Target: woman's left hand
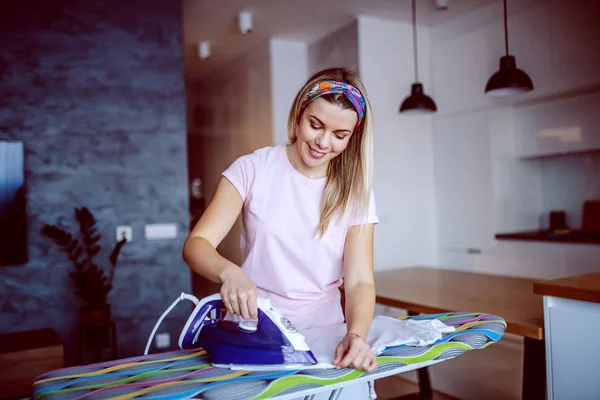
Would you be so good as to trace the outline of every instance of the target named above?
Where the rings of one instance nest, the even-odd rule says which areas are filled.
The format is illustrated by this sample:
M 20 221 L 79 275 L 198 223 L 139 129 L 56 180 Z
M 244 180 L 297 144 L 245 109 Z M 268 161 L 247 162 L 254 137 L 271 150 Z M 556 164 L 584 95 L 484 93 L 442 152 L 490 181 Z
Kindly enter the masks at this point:
M 341 342 L 336 348 L 335 357 L 332 363 L 339 368 L 345 368 L 349 366 L 353 368 L 370 372 L 374 370 L 377 366 L 377 360 L 369 345 L 358 335 L 349 333 L 345 335 Z

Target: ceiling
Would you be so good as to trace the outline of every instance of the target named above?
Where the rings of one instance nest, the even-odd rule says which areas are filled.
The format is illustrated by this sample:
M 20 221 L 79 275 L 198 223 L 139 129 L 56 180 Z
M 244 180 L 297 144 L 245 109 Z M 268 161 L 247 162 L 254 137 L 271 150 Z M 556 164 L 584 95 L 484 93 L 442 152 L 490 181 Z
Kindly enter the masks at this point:
M 195 80 L 200 79 L 223 65 L 266 42 L 271 37 L 303 41 L 311 43 L 349 23 L 361 15 L 408 22 L 412 21 L 411 0 L 218 0 L 183 0 L 183 35 L 187 77 Z M 417 0 L 417 23 L 421 24 L 434 25 L 498 0 L 447 0 L 448 8 L 442 11 L 435 7 L 435 0 Z M 242 35 L 238 28 L 237 14 L 241 11 L 251 11 L 253 31 L 246 35 Z M 207 60 L 201 60 L 198 55 L 198 44 L 201 40 L 210 42 L 211 57 Z

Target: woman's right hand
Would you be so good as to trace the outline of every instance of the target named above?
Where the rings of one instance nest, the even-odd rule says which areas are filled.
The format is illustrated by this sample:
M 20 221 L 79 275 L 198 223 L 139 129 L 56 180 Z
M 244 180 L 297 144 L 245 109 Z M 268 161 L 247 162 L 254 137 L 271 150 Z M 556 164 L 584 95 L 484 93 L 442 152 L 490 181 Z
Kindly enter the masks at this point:
M 257 299 L 259 295 L 259 290 L 252 281 L 240 267 L 233 265 L 222 274 L 222 284 L 220 292 L 223 302 L 228 312 L 239 315 L 245 319 L 250 319 L 257 318 Z

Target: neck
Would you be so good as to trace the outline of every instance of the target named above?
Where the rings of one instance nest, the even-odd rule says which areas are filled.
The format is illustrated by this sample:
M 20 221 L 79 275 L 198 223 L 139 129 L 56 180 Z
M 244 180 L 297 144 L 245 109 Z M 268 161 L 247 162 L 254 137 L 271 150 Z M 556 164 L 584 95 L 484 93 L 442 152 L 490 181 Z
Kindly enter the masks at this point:
M 292 144 L 287 146 L 287 153 L 292 165 L 297 171 L 306 176 L 313 179 L 318 179 L 326 177 L 328 164 L 325 164 L 315 168 L 307 166 L 303 161 L 300 155 L 300 150 L 298 146 L 297 141 Z

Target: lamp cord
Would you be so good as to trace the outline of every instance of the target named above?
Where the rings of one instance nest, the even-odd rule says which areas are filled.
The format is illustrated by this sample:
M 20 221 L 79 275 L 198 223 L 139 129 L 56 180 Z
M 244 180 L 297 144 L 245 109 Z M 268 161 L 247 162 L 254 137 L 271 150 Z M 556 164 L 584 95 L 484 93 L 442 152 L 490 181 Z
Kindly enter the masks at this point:
M 507 20 L 507 0 L 504 0 L 504 22 L 505 40 L 505 44 L 506 54 L 508 57 L 509 53 L 508 35 Z
M 415 81 L 418 82 L 418 56 L 417 43 L 416 20 L 416 6 L 415 4 L 416 0 L 412 0 L 412 13 L 413 35 L 413 40 L 414 62 L 414 67 Z

